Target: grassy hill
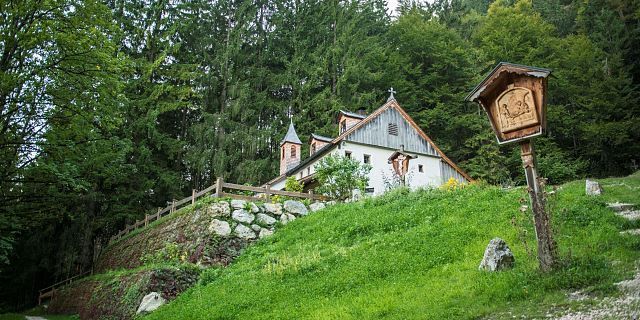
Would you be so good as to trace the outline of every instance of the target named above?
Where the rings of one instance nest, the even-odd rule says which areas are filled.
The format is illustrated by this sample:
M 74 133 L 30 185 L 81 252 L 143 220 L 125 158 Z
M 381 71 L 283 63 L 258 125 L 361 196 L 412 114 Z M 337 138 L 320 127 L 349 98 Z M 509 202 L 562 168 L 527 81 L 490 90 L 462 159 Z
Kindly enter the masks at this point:
M 614 289 L 613 283 L 631 275 L 634 263 L 640 256 L 640 237 L 619 234 L 620 230 L 638 227 L 637 223 L 627 221 L 606 208 L 606 201 L 637 201 L 640 184 L 640 173 L 626 178 L 601 180 L 605 185 L 605 195 L 600 197 L 584 196 L 584 180 L 563 185 L 549 199 L 562 265 L 560 269 L 549 274 L 538 273 L 535 255 L 535 238 L 529 212 L 519 212 L 521 203 L 527 196 L 523 188 L 504 190 L 496 187 L 475 185 L 456 191 L 435 190 L 411 192 L 400 190 L 381 197 L 350 204 L 337 205 L 293 222 L 249 249 L 230 268 L 206 270 L 200 284 L 144 319 L 417 319 L 471 319 L 485 316 L 510 317 L 506 311 L 543 316 L 551 306 L 570 304 L 565 298 L 568 291 L 583 288 L 592 294 L 611 294 Z M 513 270 L 496 273 L 479 272 L 478 268 L 486 243 L 495 236 L 505 239 L 515 254 L 517 264 Z

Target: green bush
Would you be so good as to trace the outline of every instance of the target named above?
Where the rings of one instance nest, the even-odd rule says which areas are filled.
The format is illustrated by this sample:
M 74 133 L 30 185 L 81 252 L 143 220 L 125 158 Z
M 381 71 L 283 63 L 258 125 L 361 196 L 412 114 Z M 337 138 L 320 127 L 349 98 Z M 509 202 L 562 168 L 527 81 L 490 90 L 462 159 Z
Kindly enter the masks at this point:
M 368 183 L 368 175 L 371 169 L 370 165 L 361 163 L 351 158 L 339 156 L 329 156 L 320 160 L 315 166 L 316 176 L 320 185 L 316 190 L 317 192 L 325 195 L 334 200 L 345 200 L 351 197 L 354 190 L 359 190 L 363 193 Z

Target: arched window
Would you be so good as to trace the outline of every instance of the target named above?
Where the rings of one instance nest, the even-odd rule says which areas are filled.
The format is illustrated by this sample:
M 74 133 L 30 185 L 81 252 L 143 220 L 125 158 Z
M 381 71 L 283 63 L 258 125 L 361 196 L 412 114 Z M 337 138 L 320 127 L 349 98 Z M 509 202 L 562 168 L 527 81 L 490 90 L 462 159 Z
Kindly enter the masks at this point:
M 291 153 L 291 158 L 295 158 L 296 156 L 296 147 L 297 146 L 293 145 L 291 147 L 290 155 Z

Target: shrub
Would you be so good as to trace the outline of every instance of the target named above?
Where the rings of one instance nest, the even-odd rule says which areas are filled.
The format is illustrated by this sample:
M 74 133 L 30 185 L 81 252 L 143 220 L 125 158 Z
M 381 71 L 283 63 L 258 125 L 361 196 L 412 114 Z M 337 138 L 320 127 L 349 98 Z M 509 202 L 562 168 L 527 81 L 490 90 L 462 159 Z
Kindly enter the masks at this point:
M 339 156 L 329 156 L 320 160 L 315 167 L 317 179 L 320 185 L 317 189 L 317 191 L 335 200 L 344 200 L 351 197 L 353 190 L 359 189 L 363 193 L 369 181 L 368 174 L 371 169 L 370 165 L 361 163 L 350 158 Z
M 296 180 L 295 176 L 291 176 L 286 179 L 285 184 L 285 190 L 291 192 L 296 192 L 300 193 L 303 192 L 303 184 Z

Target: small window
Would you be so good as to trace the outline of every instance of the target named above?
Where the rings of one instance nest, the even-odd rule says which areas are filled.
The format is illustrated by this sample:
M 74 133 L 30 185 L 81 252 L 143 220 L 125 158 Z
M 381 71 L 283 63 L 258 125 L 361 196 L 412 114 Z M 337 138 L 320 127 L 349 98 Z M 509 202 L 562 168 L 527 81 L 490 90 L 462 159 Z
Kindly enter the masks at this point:
M 365 193 L 369 194 L 373 194 L 375 190 L 373 187 L 368 187 L 366 188 L 365 189 Z
M 418 171 L 422 173 L 423 171 L 424 173 L 423 169 L 423 165 L 419 164 L 421 165 L 418 165 Z
M 311 144 L 311 150 L 312 154 L 316 152 L 316 144 L 315 142 Z
M 296 158 L 296 146 L 294 145 L 292 145 L 290 151 L 291 149 L 290 154 L 291 152 L 291 158 Z
M 389 123 L 388 126 L 388 134 L 391 135 L 397 136 L 398 134 L 398 125 L 394 123 Z
M 346 119 L 341 121 L 340 129 L 340 133 L 342 133 L 346 131 L 347 129 L 347 123 Z
M 345 151 L 345 157 L 351 159 L 352 153 L 353 152 L 347 151 Z
M 301 180 L 303 176 L 303 174 L 302 170 L 299 175 L 300 177 Z
M 365 154 L 363 157 L 363 162 L 366 164 L 370 164 L 370 155 Z
M 308 167 L 307 170 L 307 175 L 310 175 L 310 167 Z

